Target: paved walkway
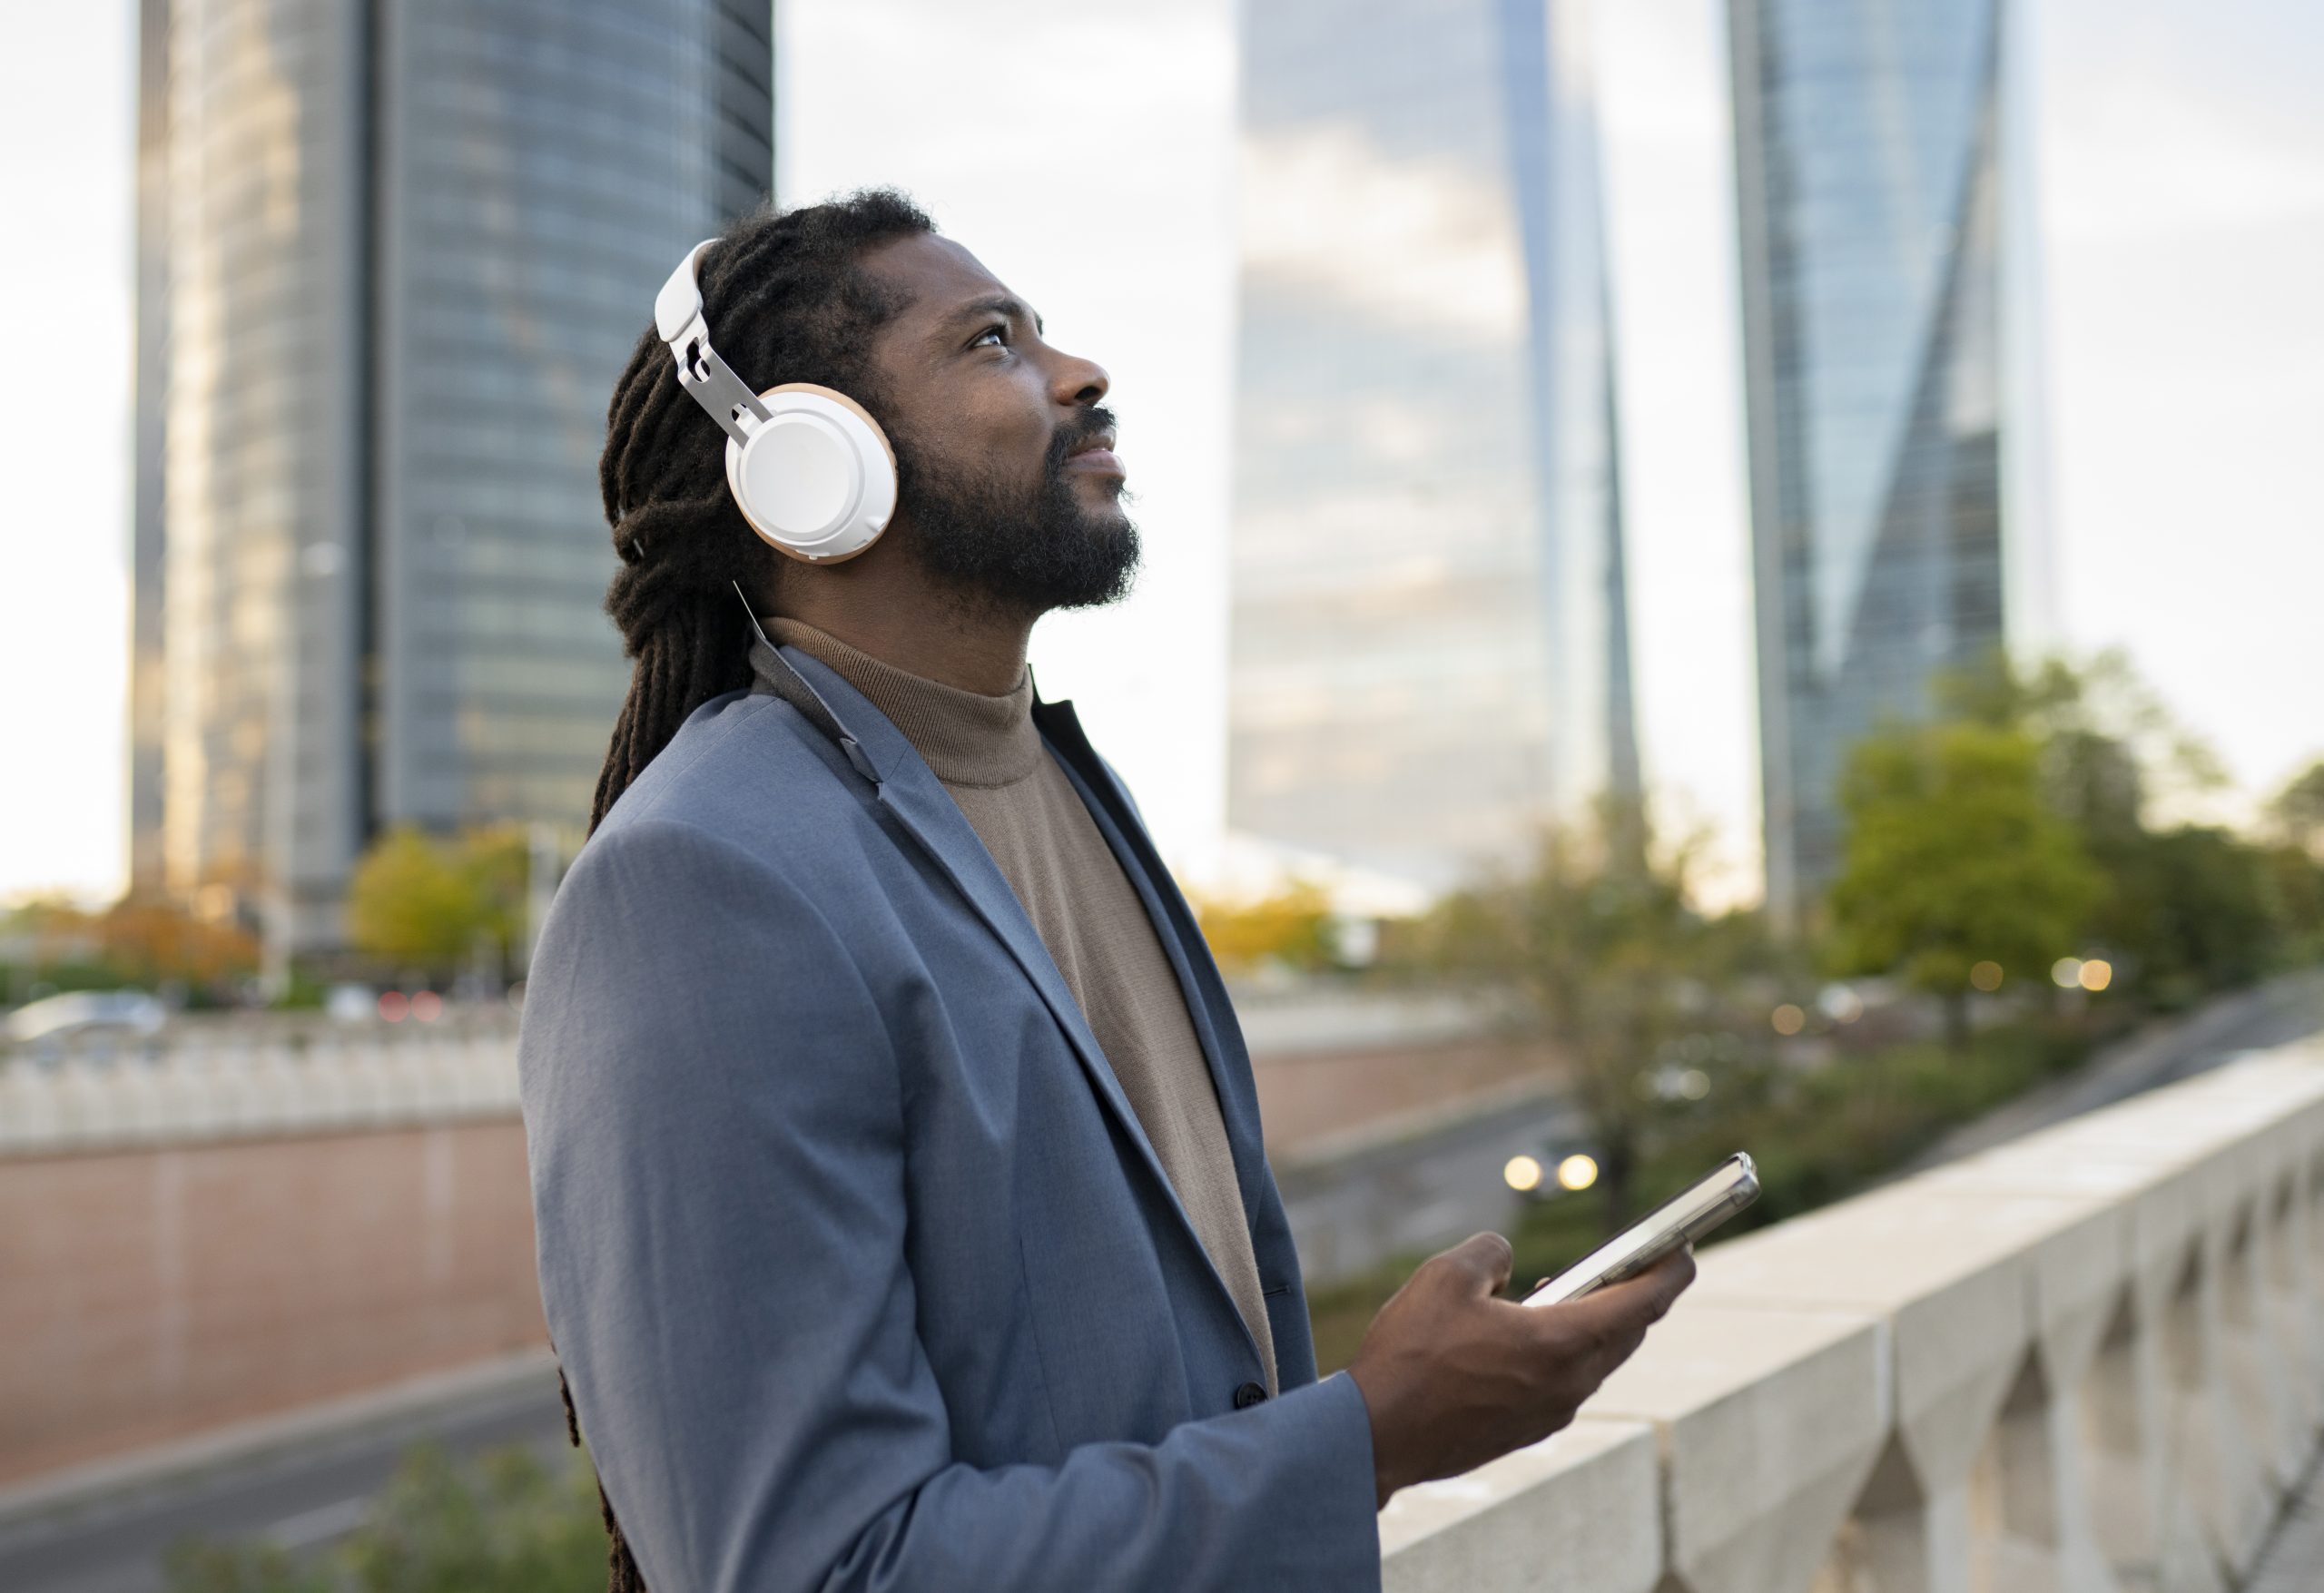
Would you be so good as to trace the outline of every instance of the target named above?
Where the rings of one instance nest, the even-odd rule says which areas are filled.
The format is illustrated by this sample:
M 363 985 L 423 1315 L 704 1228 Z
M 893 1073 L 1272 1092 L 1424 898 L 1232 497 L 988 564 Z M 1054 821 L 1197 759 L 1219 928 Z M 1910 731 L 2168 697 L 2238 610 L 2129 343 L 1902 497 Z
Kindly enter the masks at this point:
M 2297 1497 L 2288 1505 L 2271 1542 L 2264 1550 L 2241 1593 L 2314 1593 L 2324 1585 L 2324 1449 L 2320 1449 Z

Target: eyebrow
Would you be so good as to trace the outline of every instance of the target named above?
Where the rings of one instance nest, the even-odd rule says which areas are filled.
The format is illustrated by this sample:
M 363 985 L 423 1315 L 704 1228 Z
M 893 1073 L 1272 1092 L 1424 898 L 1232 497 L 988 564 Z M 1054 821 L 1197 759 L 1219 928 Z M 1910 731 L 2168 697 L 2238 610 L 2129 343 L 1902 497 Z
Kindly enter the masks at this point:
M 1038 334 L 1046 330 L 1040 317 L 1015 297 L 1004 293 L 985 296 L 963 305 L 945 320 L 945 326 L 950 329 L 989 315 L 997 314 L 1016 320 L 1030 322 Z

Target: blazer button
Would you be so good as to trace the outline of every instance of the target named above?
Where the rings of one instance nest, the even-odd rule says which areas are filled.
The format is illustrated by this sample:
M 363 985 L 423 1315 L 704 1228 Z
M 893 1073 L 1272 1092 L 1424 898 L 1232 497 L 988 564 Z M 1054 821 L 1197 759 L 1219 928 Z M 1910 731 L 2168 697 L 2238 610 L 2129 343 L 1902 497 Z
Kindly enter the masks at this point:
M 1235 1409 L 1246 1409 L 1265 1401 L 1269 1397 L 1264 1386 L 1256 1382 L 1246 1382 L 1236 1390 L 1233 1398 Z

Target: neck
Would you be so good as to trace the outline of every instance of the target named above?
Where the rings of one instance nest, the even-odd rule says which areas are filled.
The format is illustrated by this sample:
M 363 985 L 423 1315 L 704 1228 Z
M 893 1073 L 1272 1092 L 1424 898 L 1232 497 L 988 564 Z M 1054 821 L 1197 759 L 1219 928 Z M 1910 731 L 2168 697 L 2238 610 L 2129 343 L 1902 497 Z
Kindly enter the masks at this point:
M 964 597 L 956 587 L 939 586 L 907 561 L 867 556 L 850 564 L 810 569 L 796 565 L 785 570 L 774 610 L 781 615 L 803 622 L 873 658 L 908 674 L 980 695 L 1000 696 L 1014 692 L 1024 673 L 1032 619 Z

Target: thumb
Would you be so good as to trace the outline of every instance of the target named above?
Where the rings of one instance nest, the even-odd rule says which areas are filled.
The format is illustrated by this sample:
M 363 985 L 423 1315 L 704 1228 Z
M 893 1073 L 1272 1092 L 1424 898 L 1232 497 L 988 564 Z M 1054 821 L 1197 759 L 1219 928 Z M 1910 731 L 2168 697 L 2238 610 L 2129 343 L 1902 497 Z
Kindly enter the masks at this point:
M 1497 1293 L 1508 1282 L 1513 1264 L 1513 1254 L 1509 1241 L 1496 1233 L 1485 1232 L 1475 1234 L 1436 1257 L 1472 1284 L 1473 1292 L 1488 1296 Z

